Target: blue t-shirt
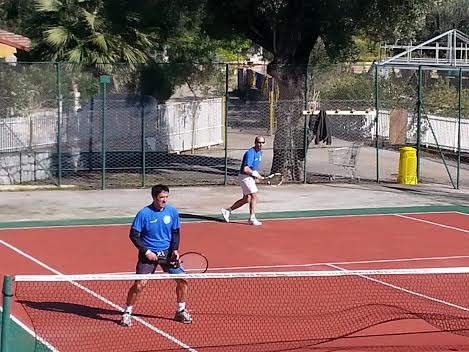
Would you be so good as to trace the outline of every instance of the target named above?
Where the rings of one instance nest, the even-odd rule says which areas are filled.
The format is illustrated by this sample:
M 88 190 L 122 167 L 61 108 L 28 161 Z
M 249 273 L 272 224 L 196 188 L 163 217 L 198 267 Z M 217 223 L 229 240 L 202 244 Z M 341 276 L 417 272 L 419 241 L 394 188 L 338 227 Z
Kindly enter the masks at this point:
M 136 216 L 131 227 L 141 233 L 141 237 L 146 247 L 153 252 L 166 250 L 170 247 L 170 243 L 172 235 L 172 230 L 180 229 L 179 215 L 178 211 L 172 205 L 166 205 L 161 211 L 157 211 L 152 205 L 149 205 L 139 211 Z
M 258 169 L 260 163 L 262 159 L 262 150 L 256 151 L 255 147 L 252 147 L 246 151 L 243 157 L 242 164 L 241 162 L 240 173 L 242 174 L 246 174 L 243 170 L 245 166 L 246 166 L 250 167 L 253 171 Z

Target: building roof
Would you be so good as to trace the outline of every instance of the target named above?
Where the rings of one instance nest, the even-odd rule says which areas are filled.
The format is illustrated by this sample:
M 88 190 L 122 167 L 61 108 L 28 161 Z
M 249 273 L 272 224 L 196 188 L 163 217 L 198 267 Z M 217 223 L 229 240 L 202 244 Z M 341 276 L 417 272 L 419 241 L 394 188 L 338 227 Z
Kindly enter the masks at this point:
M 31 41 L 29 38 L 0 29 L 0 44 L 4 44 L 24 51 L 28 51 L 31 50 Z

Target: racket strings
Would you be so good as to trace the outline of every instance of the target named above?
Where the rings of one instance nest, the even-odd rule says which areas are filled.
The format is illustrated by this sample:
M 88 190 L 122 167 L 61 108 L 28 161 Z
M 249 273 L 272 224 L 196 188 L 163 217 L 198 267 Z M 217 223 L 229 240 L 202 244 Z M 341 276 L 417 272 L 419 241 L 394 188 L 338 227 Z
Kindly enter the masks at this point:
M 268 178 L 268 183 L 271 185 L 280 185 L 283 181 L 283 176 L 280 174 L 275 174 Z
M 179 263 L 182 268 L 188 273 L 203 273 L 207 271 L 208 267 L 208 261 L 206 257 L 199 253 L 191 252 L 182 255 L 179 259 Z

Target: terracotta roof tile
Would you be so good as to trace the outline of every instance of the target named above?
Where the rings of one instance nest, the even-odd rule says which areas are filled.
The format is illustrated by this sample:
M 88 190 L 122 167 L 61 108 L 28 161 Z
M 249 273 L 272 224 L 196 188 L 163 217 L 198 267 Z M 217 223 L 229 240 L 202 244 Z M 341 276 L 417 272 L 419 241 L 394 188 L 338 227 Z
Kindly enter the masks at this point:
M 3 30 L 0 29 L 0 43 L 3 44 L 11 46 L 24 51 L 28 51 L 31 50 L 31 41 L 29 38 L 19 35 Z

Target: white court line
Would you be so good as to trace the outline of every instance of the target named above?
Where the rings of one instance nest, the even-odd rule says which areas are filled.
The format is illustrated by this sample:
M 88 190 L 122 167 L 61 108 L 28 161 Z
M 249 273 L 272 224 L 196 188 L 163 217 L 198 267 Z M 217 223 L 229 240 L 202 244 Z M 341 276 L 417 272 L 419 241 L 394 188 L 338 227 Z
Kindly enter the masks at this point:
M 353 261 L 331 262 L 327 262 L 299 264 L 290 264 L 268 265 L 247 266 L 229 267 L 222 267 L 208 268 L 207 271 L 226 271 L 235 270 L 258 269 L 292 268 L 297 268 L 317 266 L 342 265 L 357 264 L 391 263 L 400 263 L 420 261 L 433 261 L 453 259 L 468 259 L 469 255 L 461 255 L 459 256 L 451 256 L 429 257 L 416 257 L 412 258 L 390 259 L 373 260 Z M 101 274 L 110 275 L 133 274 L 136 272 L 114 272 L 110 273 L 99 273 Z M 158 270 L 157 272 L 162 272 L 164 271 Z
M 10 314 L 10 318 L 19 326 L 33 337 L 38 340 L 44 345 L 52 352 L 60 352 L 56 348 L 39 336 L 35 334 L 36 333 L 32 330 L 17 318 L 14 315 Z M 0 307 L 0 312 L 3 312 L 2 307 Z
M 402 214 L 400 213 L 374 213 L 372 214 L 354 214 L 332 215 L 309 216 L 299 217 L 290 217 L 266 219 L 267 218 L 261 219 L 268 222 L 272 221 L 308 220 L 314 219 L 337 218 L 360 217 L 390 216 Z M 51 225 L 16 227 L 1 227 L 2 222 L 0 222 L 0 232 L 3 230 L 19 230 L 30 229 L 53 228 L 62 228 L 85 227 L 101 227 L 108 226 L 112 227 L 125 226 L 127 227 L 131 225 L 131 221 L 127 224 L 86 224 L 64 225 Z M 199 220 L 194 220 L 183 222 L 184 224 L 199 223 L 211 223 L 215 222 L 215 219 L 222 220 L 221 215 L 211 215 L 197 214 L 203 216 L 213 216 L 214 220 L 207 220 L 203 219 Z M 423 210 L 422 212 L 415 212 L 415 211 L 403 214 L 442 214 L 461 213 L 456 211 L 440 211 L 428 212 Z M 63 219 L 55 220 L 32 220 L 39 222 L 67 221 Z M 243 224 L 244 220 L 242 219 L 230 221 L 233 224 Z M 80 219 L 83 220 L 98 221 L 101 219 Z M 16 220 L 12 222 L 22 222 L 27 220 Z M 120 219 L 122 217 L 115 217 Z M 243 214 L 247 216 L 249 214 Z
M 197 352 L 197 351 L 169 334 L 161 330 L 142 319 L 138 317 L 134 316 L 133 319 L 153 331 L 168 339 L 174 343 L 187 350 L 191 352 Z M 17 248 L 10 244 L 0 239 L 0 243 L 21 255 L 27 258 L 46 269 L 58 275 L 65 275 L 63 274 L 35 258 Z M 94 297 L 101 301 L 122 312 L 125 310 L 118 305 L 110 301 L 93 291 L 77 283 L 78 282 L 68 281 L 73 285 L 83 290 Z
M 469 233 L 469 230 L 463 229 L 456 227 L 451 226 L 431 221 L 415 218 L 408 216 L 400 214 L 395 214 L 395 216 L 400 217 L 411 220 L 425 223 L 437 226 L 463 232 L 465 233 Z
M 426 295 L 418 292 L 406 289 L 402 287 L 398 286 L 364 275 L 357 274 L 357 276 L 361 277 L 368 280 L 393 288 L 397 290 L 401 291 L 423 298 L 427 299 L 434 302 L 440 303 L 444 305 L 459 309 L 464 311 L 469 312 L 469 308 L 462 306 L 457 305 L 447 301 L 441 300 L 437 298 Z M 350 272 L 350 270 L 334 265 L 329 265 L 332 267 L 339 270 L 346 272 Z
M 64 225 L 51 225 L 35 226 L 13 227 L 0 227 L 0 231 L 5 230 L 18 230 L 39 229 L 49 229 L 60 228 L 91 227 L 116 227 L 121 226 L 130 227 L 131 223 L 130 221 L 128 224 L 86 224 Z M 49 222 L 49 223 L 54 221 L 56 220 L 48 221 L 44 221 L 36 220 L 39 222 Z M 0 224 L 1 226 L 1 221 Z

